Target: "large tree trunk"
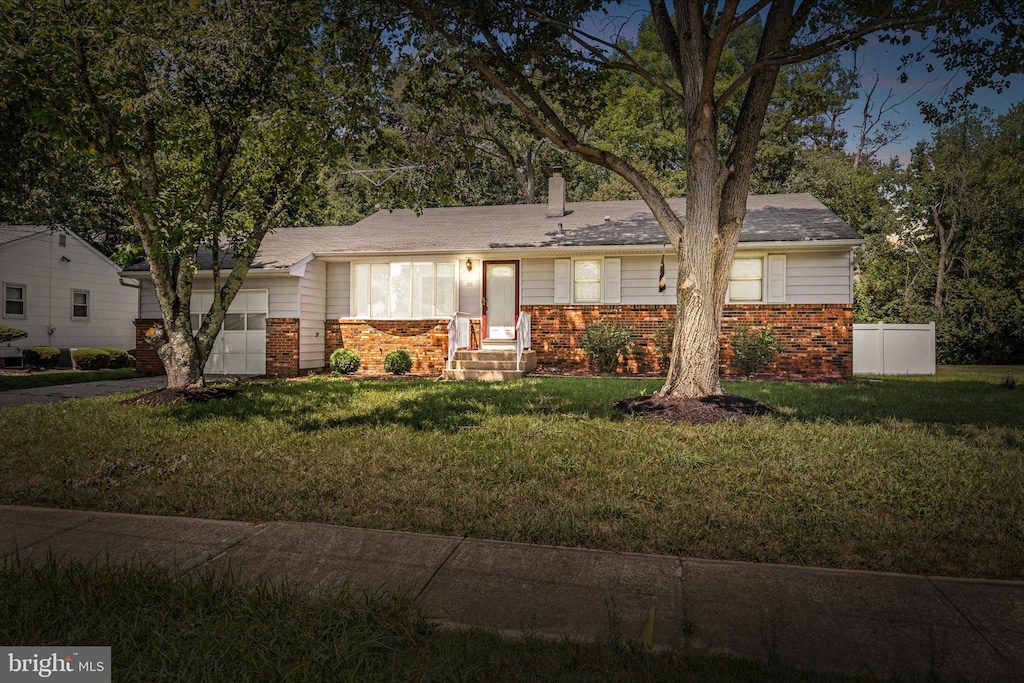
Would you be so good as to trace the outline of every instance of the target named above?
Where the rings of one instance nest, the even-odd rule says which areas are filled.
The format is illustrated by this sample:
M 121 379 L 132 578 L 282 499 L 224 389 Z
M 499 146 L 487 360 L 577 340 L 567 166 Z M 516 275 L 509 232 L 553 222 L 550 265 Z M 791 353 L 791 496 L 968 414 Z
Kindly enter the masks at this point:
M 205 387 L 204 368 L 208 354 L 204 353 L 189 330 L 180 326 L 169 329 L 158 322 L 146 337 L 146 341 L 152 346 L 163 363 L 167 379 L 167 388 L 177 390 L 191 390 Z

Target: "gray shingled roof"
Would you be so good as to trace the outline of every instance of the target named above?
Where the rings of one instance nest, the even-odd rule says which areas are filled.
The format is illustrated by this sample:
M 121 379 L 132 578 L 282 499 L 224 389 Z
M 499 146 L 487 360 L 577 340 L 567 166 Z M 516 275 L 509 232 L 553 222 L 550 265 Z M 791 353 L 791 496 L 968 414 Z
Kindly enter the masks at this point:
M 0 225 L 0 244 L 10 242 L 35 234 L 49 230 L 49 226 L 25 225 Z
M 350 253 L 451 251 L 478 252 L 500 249 L 656 245 L 664 244 L 664 234 L 644 201 L 568 202 L 567 215 L 549 218 L 547 204 L 427 208 L 418 216 L 411 210 L 379 211 L 351 226 L 288 228 L 279 230 L 264 239 L 253 268 L 287 268 L 312 253 Z M 780 194 L 776 195 L 750 195 L 740 242 L 797 242 L 863 239 L 854 229 L 810 194 Z M 685 215 L 685 199 L 668 201 L 679 216 Z M 208 252 L 200 255 L 200 268 L 209 269 L 213 260 Z M 146 270 L 145 264 L 137 264 L 128 270 Z M 230 266 L 230 259 L 224 259 L 224 267 Z

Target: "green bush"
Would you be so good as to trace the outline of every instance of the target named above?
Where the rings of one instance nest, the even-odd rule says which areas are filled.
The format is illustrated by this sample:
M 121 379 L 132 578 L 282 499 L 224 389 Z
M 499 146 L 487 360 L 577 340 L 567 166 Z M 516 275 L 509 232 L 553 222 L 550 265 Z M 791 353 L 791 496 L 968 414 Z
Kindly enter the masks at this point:
M 0 325 L 0 343 L 6 343 L 27 337 L 28 333 L 19 329 Z
M 671 359 L 675 328 L 673 323 L 667 323 L 654 334 L 653 341 L 658 354 L 659 364 L 661 369 L 667 371 Z
M 98 349 L 77 349 L 72 354 L 76 368 L 84 370 L 99 370 L 109 368 L 112 360 L 111 355 L 106 350 Z
M 384 368 L 386 372 L 397 375 L 403 375 L 409 372 L 412 368 L 413 362 L 412 358 L 408 352 L 404 350 L 398 350 L 388 353 L 384 362 Z
M 360 367 L 361 361 L 360 356 L 353 351 L 343 348 L 339 348 L 332 353 L 330 359 L 330 366 L 333 372 L 340 374 L 348 374 L 356 371 Z
M 596 323 L 586 328 L 579 339 L 580 347 L 589 354 L 591 361 L 599 373 L 614 373 L 619 363 L 621 353 L 625 353 L 633 348 L 632 334 L 630 329 L 613 323 Z
M 24 362 L 29 365 L 41 369 L 46 369 L 55 368 L 59 362 L 60 356 L 60 349 L 46 346 L 26 347 L 22 352 Z
M 110 347 L 106 347 L 99 350 L 103 351 L 109 354 L 111 358 L 108 368 L 129 368 L 134 367 L 135 361 L 134 357 L 128 352 L 121 349 Z
M 730 337 L 730 345 L 734 355 L 734 365 L 744 376 L 764 371 L 773 362 L 784 347 L 771 327 L 759 328 L 752 328 L 748 326 L 739 326 Z

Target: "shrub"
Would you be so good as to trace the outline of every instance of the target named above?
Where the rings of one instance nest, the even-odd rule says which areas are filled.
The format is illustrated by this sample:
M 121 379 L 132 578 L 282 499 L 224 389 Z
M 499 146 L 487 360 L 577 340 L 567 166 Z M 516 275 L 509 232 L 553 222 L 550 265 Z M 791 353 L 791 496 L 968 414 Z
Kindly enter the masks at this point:
M 386 372 L 398 375 L 403 375 L 411 370 L 413 363 L 412 358 L 408 352 L 404 350 L 397 350 L 387 354 L 384 363 L 384 368 Z
M 653 340 L 658 356 L 660 368 L 666 371 L 670 363 L 672 352 L 672 346 L 674 338 L 675 328 L 673 323 L 667 323 L 654 334 Z
M 109 347 L 100 349 L 111 356 L 109 368 L 130 368 L 134 366 L 135 360 L 133 356 L 126 351 L 118 348 Z
M 25 363 L 40 369 L 44 369 L 55 368 L 59 362 L 60 356 L 60 349 L 46 346 L 26 347 L 22 353 Z
M 630 329 L 613 323 L 595 323 L 585 329 L 579 339 L 580 347 L 586 351 L 597 370 L 602 373 L 612 373 L 616 371 L 620 358 L 620 354 L 627 352 L 633 348 L 633 343 Z
M 1016 378 L 1010 373 L 1006 373 L 1002 378 L 1001 382 L 999 386 L 1003 388 L 1012 390 L 1016 388 L 1017 384 Z
M 742 374 L 747 375 L 764 371 L 784 348 L 771 327 L 759 328 L 753 328 L 746 326 L 739 326 L 730 337 L 730 345 L 734 355 L 734 364 Z
M 333 372 L 341 374 L 348 374 L 356 371 L 360 366 L 361 360 L 359 355 L 353 351 L 343 348 L 338 348 L 330 355 L 330 366 Z
M 0 325 L 0 343 L 6 343 L 27 337 L 28 333 L 19 329 Z
M 72 353 L 76 367 L 83 370 L 97 370 L 109 368 L 112 359 L 110 354 L 106 350 L 98 349 L 77 349 Z

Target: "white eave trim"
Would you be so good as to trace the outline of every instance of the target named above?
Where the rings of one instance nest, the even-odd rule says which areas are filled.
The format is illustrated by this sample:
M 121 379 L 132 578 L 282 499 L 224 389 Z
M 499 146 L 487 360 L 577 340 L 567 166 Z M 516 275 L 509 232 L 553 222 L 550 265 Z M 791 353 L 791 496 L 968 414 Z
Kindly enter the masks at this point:
M 345 261 L 353 259 L 367 259 L 415 255 L 447 255 L 474 256 L 497 255 L 522 258 L 596 254 L 619 254 L 623 255 L 661 253 L 667 246 L 660 244 L 652 245 L 609 245 L 554 247 L 516 247 L 497 249 L 432 249 L 410 250 L 343 252 L 315 252 L 311 255 L 326 261 Z M 742 251 L 766 249 L 776 251 L 817 250 L 847 249 L 865 244 L 865 239 L 838 239 L 832 240 L 779 241 L 740 242 L 737 249 Z
M 294 276 L 290 268 L 250 268 L 246 276 L 251 274 L 263 276 Z M 121 271 L 119 275 L 126 278 L 141 279 L 151 279 L 151 274 L 148 269 L 143 271 Z M 195 277 L 213 277 L 213 270 L 200 270 L 195 273 Z M 231 272 L 222 270 L 222 275 L 226 272 Z

